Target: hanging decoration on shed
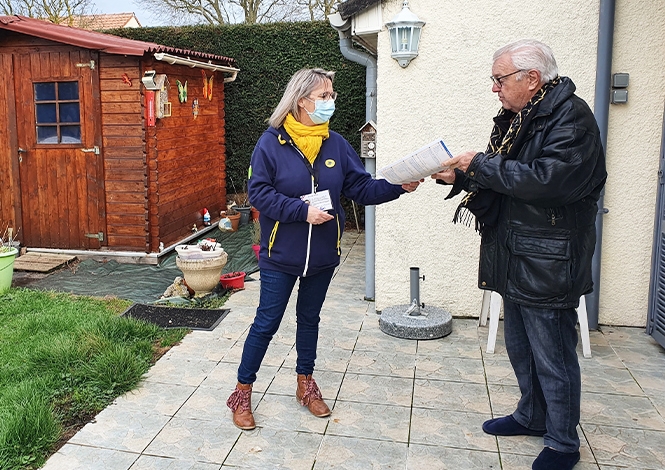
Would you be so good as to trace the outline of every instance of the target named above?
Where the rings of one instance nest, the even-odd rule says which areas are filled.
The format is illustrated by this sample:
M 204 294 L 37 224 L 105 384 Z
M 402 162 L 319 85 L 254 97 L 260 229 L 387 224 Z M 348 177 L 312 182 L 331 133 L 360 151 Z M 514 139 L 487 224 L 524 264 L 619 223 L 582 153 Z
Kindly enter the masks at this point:
M 183 84 L 180 80 L 176 80 L 176 82 L 178 89 L 178 96 L 180 103 L 184 103 L 187 102 L 187 81 L 184 82 L 184 86 Z
M 203 94 L 204 98 L 209 98 L 207 99 L 212 100 L 212 93 L 213 81 L 214 75 L 212 76 L 208 79 L 204 70 L 201 70 L 202 75 L 203 79 Z
M 130 87 L 132 86 L 132 82 L 130 78 L 127 73 L 123 73 L 122 76 L 122 82 L 126 84 Z
M 195 120 L 198 116 L 199 114 L 199 103 L 198 98 L 197 98 L 193 100 L 192 105 L 192 110 L 194 118 Z

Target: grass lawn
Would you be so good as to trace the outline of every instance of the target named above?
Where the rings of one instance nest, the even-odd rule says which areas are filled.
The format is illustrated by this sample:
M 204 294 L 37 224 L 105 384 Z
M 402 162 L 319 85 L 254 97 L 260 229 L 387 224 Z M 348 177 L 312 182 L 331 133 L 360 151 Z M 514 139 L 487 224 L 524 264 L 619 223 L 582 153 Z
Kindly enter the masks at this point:
M 0 296 L 0 470 L 35 469 L 44 464 L 46 458 L 95 415 L 122 394 L 135 388 L 141 377 L 164 352 L 182 339 L 188 330 L 165 330 L 151 324 L 119 316 L 132 302 L 116 299 L 100 299 L 26 289 L 11 289 Z

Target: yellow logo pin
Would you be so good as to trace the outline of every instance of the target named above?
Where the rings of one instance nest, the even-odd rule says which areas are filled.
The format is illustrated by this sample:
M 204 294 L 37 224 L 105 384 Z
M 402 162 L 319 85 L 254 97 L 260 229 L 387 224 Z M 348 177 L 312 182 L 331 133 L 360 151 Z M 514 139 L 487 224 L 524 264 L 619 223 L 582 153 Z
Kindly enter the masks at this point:
M 334 167 L 336 163 L 335 162 L 333 159 L 329 159 L 325 161 L 325 165 L 329 168 L 330 168 Z

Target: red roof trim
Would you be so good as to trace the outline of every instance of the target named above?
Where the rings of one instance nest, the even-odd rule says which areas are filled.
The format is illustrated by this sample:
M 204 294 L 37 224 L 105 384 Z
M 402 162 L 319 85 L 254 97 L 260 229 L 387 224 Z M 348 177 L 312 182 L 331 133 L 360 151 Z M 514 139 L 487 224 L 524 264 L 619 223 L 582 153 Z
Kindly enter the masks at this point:
M 0 16 L 0 29 L 3 29 L 70 45 L 90 49 L 102 51 L 110 54 L 140 56 L 149 53 L 163 52 L 189 58 L 216 61 L 226 66 L 237 68 L 236 60 L 228 57 L 170 47 L 154 43 L 122 38 L 117 36 L 55 24 L 46 21 L 20 16 Z

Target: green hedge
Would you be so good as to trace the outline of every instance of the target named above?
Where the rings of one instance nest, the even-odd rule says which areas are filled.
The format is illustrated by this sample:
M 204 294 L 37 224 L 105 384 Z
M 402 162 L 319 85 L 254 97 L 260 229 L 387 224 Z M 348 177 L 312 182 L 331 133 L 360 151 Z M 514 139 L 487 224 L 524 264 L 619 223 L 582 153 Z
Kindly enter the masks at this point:
M 309 22 L 216 26 L 161 27 L 112 30 L 113 34 L 139 40 L 154 42 L 168 46 L 216 54 L 236 59 L 240 70 L 235 81 L 226 85 L 227 176 L 228 192 L 234 192 L 230 177 L 238 191 L 242 191 L 254 145 L 267 126 L 266 121 L 281 97 L 288 81 L 294 72 L 303 67 L 320 67 L 337 72 L 334 87 L 339 94 L 335 113 L 331 121 L 331 128 L 346 137 L 358 152 L 360 143 L 359 130 L 365 119 L 365 67 L 344 59 L 340 52 L 338 35 L 328 22 Z

